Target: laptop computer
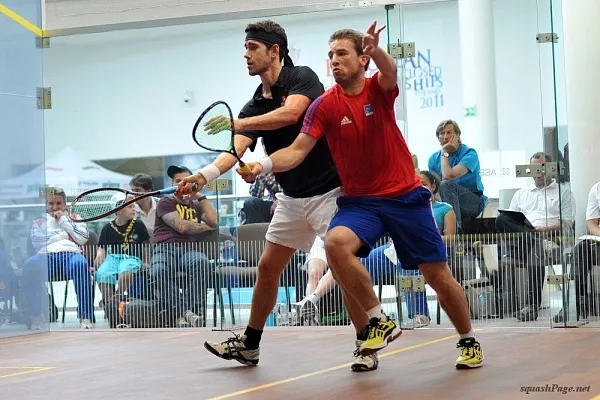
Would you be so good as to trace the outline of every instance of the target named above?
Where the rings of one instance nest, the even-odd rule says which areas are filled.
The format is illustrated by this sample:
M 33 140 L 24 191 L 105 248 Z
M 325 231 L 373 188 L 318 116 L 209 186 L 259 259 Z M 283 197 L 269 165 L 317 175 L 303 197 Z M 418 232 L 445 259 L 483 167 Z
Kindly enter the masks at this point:
M 529 228 L 534 229 L 535 229 L 531 223 L 522 212 L 518 211 L 508 210 L 498 209 L 499 214 L 503 214 L 515 221 L 520 223 Z

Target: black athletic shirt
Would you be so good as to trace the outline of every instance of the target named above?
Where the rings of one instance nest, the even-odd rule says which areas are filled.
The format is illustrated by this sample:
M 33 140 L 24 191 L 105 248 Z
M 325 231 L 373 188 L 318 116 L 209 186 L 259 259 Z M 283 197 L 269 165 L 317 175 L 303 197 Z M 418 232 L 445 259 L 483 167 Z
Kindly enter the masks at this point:
M 99 239 L 98 246 L 105 249 L 109 254 L 123 254 L 135 256 L 142 258 L 142 253 L 140 245 L 144 243 L 149 242 L 150 238 L 147 228 L 141 220 L 135 219 L 123 225 L 117 225 L 114 221 L 106 224 L 102 229 Z M 127 241 L 130 245 L 128 249 L 122 248 L 125 241 L 125 235 L 127 235 Z M 130 224 L 133 224 L 129 232 L 128 229 Z
M 302 163 L 293 169 L 282 173 L 275 173 L 276 180 L 280 185 L 284 194 L 296 198 L 306 198 L 326 193 L 342 185 L 340 180 L 327 143 L 323 136 L 317 143 Z M 257 89 L 253 97 L 241 110 L 238 118 L 241 119 L 265 114 L 283 106 L 287 96 L 299 94 L 309 97 L 313 101 L 324 92 L 324 88 L 315 72 L 307 66 L 295 66 L 293 67 L 283 67 L 275 84 L 271 87 L 272 99 L 267 99 L 262 96 L 262 83 Z M 262 137 L 267 154 L 271 154 L 292 144 L 301 131 L 306 111 L 296 123 L 276 130 L 266 131 L 247 131 L 238 133 L 253 139 L 250 149 L 254 151 L 258 137 Z

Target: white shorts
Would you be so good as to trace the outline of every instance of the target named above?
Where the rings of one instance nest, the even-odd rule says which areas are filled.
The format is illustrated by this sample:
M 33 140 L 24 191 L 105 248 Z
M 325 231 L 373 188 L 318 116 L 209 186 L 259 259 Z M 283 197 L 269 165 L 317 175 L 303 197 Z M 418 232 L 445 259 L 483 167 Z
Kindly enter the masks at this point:
M 336 200 L 343 193 L 340 187 L 324 194 L 306 198 L 293 198 L 280 193 L 276 195 L 278 202 L 266 235 L 266 240 L 284 246 L 306 252 L 310 251 L 317 236 L 324 240 L 327 231 L 331 220 L 337 210 Z

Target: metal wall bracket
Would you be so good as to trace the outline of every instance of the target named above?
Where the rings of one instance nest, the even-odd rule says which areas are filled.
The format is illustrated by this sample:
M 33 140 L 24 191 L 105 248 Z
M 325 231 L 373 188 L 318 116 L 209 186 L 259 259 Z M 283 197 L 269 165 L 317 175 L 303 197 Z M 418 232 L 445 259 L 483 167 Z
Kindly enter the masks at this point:
M 42 109 L 46 110 L 52 108 L 52 102 L 51 95 L 52 97 L 51 88 L 49 87 L 40 87 L 42 88 L 37 88 L 37 94 L 36 92 L 37 101 L 37 105 L 38 109 Z
M 563 284 L 568 283 L 569 279 L 568 275 L 567 274 L 564 274 L 560 275 L 549 275 L 547 276 L 547 280 L 548 284 Z
M 519 178 L 554 177 L 565 174 L 565 168 L 563 162 L 548 162 L 540 164 L 534 164 L 516 165 L 515 168 L 516 177 Z
M 204 186 L 205 189 L 211 191 L 221 191 L 228 190 L 229 188 L 229 180 L 225 179 L 218 179 L 215 181 L 211 182 Z
M 39 193 L 40 197 L 43 198 L 48 198 L 53 197 L 55 193 L 55 189 L 52 187 L 42 187 L 44 188 L 40 188 Z
M 411 58 L 415 56 L 415 42 L 409 42 L 405 43 L 390 43 L 388 46 L 388 52 L 392 57 L 396 59 L 400 59 Z
M 401 276 L 397 278 L 400 291 L 405 292 L 425 292 L 425 281 L 422 275 L 417 276 Z
M 408 276 L 402 276 L 397 278 L 398 280 L 399 290 L 402 292 L 407 292 L 412 291 L 412 277 Z
M 414 292 L 424 292 L 425 290 L 425 284 L 424 277 L 420 275 L 418 276 L 414 276 L 412 277 L 413 289 Z
M 35 38 L 36 42 L 36 47 L 44 49 L 45 48 L 50 48 L 50 38 L 48 37 L 37 37 Z
M 555 33 L 538 33 L 536 36 L 536 42 L 540 44 L 543 43 L 557 43 L 559 38 L 557 34 Z

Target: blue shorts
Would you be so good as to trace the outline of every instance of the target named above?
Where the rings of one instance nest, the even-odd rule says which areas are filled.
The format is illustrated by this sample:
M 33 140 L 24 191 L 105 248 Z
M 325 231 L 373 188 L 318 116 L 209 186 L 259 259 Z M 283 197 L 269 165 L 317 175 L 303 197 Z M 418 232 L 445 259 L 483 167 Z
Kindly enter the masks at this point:
M 125 272 L 130 272 L 134 273 L 140 270 L 142 266 L 142 260 L 137 257 L 130 256 L 119 254 L 108 254 L 105 259 L 96 272 L 96 281 L 99 283 L 115 285 L 119 275 Z
M 338 210 L 329 225 L 330 230 L 338 226 L 345 227 L 353 231 L 364 243 L 355 255 L 362 258 L 367 257 L 376 244 L 388 232 L 394 244 L 399 262 L 403 269 L 410 270 L 418 269 L 419 264 L 439 262 L 447 262 L 446 247 L 437 228 L 431 205 L 431 193 L 428 189 L 419 187 L 401 196 L 388 198 L 372 196 L 362 196 L 358 197 L 342 196 L 337 199 Z

